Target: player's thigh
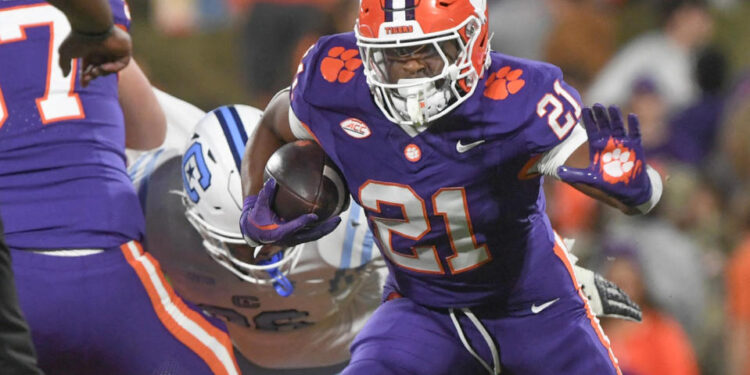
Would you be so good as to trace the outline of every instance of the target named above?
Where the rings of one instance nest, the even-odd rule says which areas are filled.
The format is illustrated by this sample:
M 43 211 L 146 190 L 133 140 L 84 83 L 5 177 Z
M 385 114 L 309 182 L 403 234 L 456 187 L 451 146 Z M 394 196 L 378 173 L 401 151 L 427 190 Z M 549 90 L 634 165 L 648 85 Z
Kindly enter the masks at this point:
M 595 318 L 587 312 L 580 297 L 576 294 L 560 300 L 540 313 L 504 318 L 494 327 L 498 340 L 504 373 L 531 375 L 556 374 L 616 374 L 614 358 L 611 352 L 608 342 Z
M 169 374 L 229 374 L 238 372 L 236 365 L 230 340 L 223 323 L 218 320 L 204 316 L 201 310 L 177 296 L 161 274 L 161 270 L 158 264 L 149 254 L 140 254 L 128 260 L 128 266 L 122 268 L 118 274 L 123 290 L 118 307 L 121 311 L 117 320 L 121 326 L 112 332 L 110 336 L 109 347 L 119 346 L 117 354 L 107 353 L 123 374 L 144 374 L 148 373 Z
M 484 373 L 479 364 L 464 348 L 459 338 L 448 314 L 424 308 L 403 297 L 386 302 L 377 309 L 351 346 L 352 357 L 349 365 L 342 374 L 408 374 L 412 375 L 421 374 L 439 375 L 444 374 L 465 374 Z

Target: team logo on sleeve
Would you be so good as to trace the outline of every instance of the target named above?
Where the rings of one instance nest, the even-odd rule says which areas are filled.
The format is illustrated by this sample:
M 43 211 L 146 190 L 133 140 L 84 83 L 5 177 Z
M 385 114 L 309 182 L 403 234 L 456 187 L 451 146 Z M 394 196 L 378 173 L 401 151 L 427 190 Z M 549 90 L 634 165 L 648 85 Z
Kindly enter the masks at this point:
M 348 49 L 338 46 L 330 49 L 327 56 L 321 61 L 321 72 L 324 79 L 329 82 L 334 83 L 334 82 L 345 83 L 349 82 L 355 75 L 355 71 L 362 66 L 362 60 L 358 58 L 360 52 L 356 49 Z
M 510 95 L 518 93 L 525 85 L 525 80 L 521 79 L 523 71 L 520 69 L 511 70 L 511 66 L 506 66 L 492 74 L 488 78 L 483 95 L 494 100 L 504 100 Z

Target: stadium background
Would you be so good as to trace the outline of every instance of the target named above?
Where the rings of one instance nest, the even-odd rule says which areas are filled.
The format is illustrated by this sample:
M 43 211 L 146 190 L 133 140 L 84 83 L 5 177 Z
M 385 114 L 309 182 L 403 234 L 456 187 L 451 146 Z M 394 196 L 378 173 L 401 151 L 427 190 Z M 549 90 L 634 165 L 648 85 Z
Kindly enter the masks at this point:
M 649 157 L 666 178 L 664 198 L 656 211 L 647 217 L 627 218 L 559 184 L 547 181 L 548 211 L 560 235 L 577 239 L 574 251 L 584 265 L 595 268 L 623 286 L 647 311 L 643 325 L 602 320 L 626 374 L 750 374 L 750 341 L 750 68 L 750 0 L 716 0 L 707 2 L 714 31 L 706 35 L 711 47 L 702 74 L 724 84 L 694 98 L 687 106 L 671 109 L 649 76 L 629 83 L 633 89 L 624 107 L 637 110 L 651 131 L 644 131 L 644 142 L 652 153 Z M 300 57 L 318 35 L 352 29 L 357 9 L 357 0 L 132 0 L 134 55 L 156 87 L 207 110 L 223 104 L 242 103 L 263 108 L 271 95 L 290 81 Z M 659 11 L 665 0 L 489 0 L 493 50 L 548 61 L 562 67 L 568 81 L 580 90 L 587 105 L 598 98 L 587 96 L 587 90 L 607 63 L 631 42 L 645 35 L 663 30 Z

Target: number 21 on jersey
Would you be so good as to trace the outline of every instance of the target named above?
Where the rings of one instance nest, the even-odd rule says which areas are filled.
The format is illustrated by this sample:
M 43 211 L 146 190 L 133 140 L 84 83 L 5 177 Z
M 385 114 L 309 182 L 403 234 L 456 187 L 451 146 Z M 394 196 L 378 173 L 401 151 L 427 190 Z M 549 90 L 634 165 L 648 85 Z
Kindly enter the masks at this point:
M 577 124 L 581 114 L 581 106 L 571 93 L 566 90 L 561 84 L 559 80 L 555 80 L 553 88 L 555 93 L 546 93 L 537 104 L 537 115 L 541 118 L 547 117 L 548 125 L 559 139 L 563 139 L 568 132 Z M 572 107 L 573 113 L 569 111 L 565 111 L 564 103 L 558 98 L 561 97 Z M 566 120 L 562 124 L 560 118 L 562 117 Z
M 413 189 L 406 185 L 368 180 L 360 189 L 360 199 L 364 208 L 371 212 L 379 213 L 381 203 L 401 208 L 404 220 L 370 217 L 373 222 L 373 228 L 377 233 L 385 253 L 389 259 L 401 267 L 417 272 L 433 274 L 446 274 L 435 246 L 417 246 L 411 248 L 412 254 L 405 254 L 393 251 L 392 236 L 397 235 L 416 241 L 422 238 L 432 230 L 425 202 Z M 447 239 L 454 254 L 445 258 L 451 274 L 456 274 L 474 269 L 492 260 L 491 255 L 486 244 L 478 244 L 474 235 L 468 210 L 465 190 L 461 188 L 442 188 L 432 195 L 433 214 L 441 216 L 445 223 Z
M 26 30 L 35 27 L 48 27 L 50 35 L 48 46 L 46 79 L 44 96 L 36 99 L 36 104 L 43 123 L 80 118 L 85 117 L 79 97 L 74 91 L 75 87 L 77 66 L 75 60 L 72 66 L 72 72 L 68 77 L 64 77 L 58 63 L 59 57 L 58 48 L 70 31 L 70 26 L 64 14 L 56 8 L 46 3 L 0 9 L 0 52 L 7 43 L 20 43 L 27 40 Z M 1 86 L 0 89 L 0 128 L 8 117 L 8 112 Z M 9 73 L 0 71 L 0 76 Z

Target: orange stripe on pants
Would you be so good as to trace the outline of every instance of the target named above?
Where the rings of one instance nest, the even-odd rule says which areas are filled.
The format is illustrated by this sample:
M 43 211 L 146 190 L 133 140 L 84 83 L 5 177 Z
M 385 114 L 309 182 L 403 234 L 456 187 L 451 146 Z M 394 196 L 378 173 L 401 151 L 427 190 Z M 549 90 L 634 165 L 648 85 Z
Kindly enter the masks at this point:
M 586 314 L 600 341 L 607 350 L 610 359 L 618 375 L 622 375 L 616 358 L 612 350 L 608 339 L 602 330 L 597 319 L 592 312 L 588 303 L 588 299 L 584 295 L 576 278 L 574 272 L 572 265 L 569 261 L 561 238 L 554 232 L 555 240 L 554 253 L 564 264 L 575 286 L 579 296 L 583 301 L 585 306 Z
M 186 306 L 182 300 L 176 296 L 172 288 L 165 280 L 158 263 L 150 254 L 144 253 L 139 243 L 132 241 L 120 247 L 127 261 L 135 271 L 142 283 L 160 320 L 172 335 L 198 355 L 207 364 L 214 374 L 236 375 L 240 373 L 234 356 L 230 339 L 228 335 L 211 324 L 200 314 Z M 171 305 L 175 307 L 177 311 L 170 311 L 167 307 Z

